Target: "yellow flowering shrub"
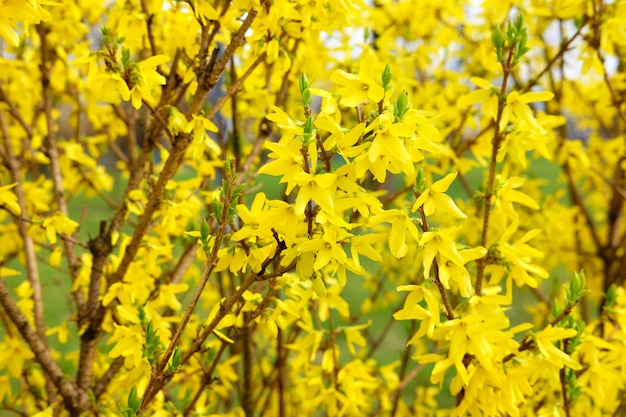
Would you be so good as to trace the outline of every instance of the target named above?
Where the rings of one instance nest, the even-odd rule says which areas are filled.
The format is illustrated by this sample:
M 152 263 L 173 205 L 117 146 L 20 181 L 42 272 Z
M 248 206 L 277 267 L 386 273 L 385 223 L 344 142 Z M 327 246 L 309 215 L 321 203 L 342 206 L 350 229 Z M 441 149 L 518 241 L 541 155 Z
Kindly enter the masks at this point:
M 154 0 L 98 1 L 0 0 L 0 414 L 10 416 L 490 416 L 617 416 L 626 414 L 626 49 L 626 1 L 576 0 L 457 1 L 237 0 Z

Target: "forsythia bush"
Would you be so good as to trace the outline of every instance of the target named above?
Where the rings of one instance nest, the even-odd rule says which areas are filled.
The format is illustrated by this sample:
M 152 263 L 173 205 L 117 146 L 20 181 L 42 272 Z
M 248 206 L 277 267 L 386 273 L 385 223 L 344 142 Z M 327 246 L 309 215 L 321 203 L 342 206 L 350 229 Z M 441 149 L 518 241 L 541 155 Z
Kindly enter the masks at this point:
M 626 1 L 574 0 L 453 1 L 279 0 L 5 0 L 0 2 L 0 319 L 0 414 L 10 416 L 535 416 L 626 416 Z

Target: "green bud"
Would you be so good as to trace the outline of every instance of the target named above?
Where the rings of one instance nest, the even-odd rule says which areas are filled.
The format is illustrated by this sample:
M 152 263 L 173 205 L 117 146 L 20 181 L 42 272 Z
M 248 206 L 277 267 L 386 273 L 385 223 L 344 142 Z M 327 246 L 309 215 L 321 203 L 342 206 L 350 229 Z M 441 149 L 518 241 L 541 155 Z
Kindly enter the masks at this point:
M 172 365 L 175 367 L 173 368 L 178 368 L 181 364 L 182 353 L 179 347 L 176 347 L 176 348 L 173 353 L 172 360 Z
M 231 156 L 228 154 L 226 154 L 224 164 L 225 172 L 227 177 L 230 177 L 232 172 L 231 162 L 232 160 Z M 225 188 L 225 182 L 223 178 L 222 180 L 222 186 L 224 190 Z
M 309 88 L 308 81 L 306 74 L 304 72 L 300 74 L 299 81 L 299 86 L 300 92 L 302 95 L 302 93 Z
M 304 137 L 304 144 L 307 146 L 313 135 L 314 128 L 314 124 L 312 116 L 308 116 L 308 117 L 303 127 Z
M 499 62 L 503 62 L 505 60 L 504 56 L 504 52 L 505 40 L 502 32 L 498 26 L 494 26 L 491 36 L 492 42 L 496 50 L 497 58 Z
M 522 32 L 524 26 L 523 13 L 520 13 L 516 21 L 516 29 L 518 34 Z
M 579 272 L 575 272 L 571 280 L 569 285 L 566 289 L 566 301 L 569 307 L 573 307 L 585 294 L 587 292 L 585 288 L 586 281 L 583 269 Z
M 304 106 L 309 106 L 311 101 L 310 96 L 310 91 L 311 90 L 307 89 L 302 92 L 302 102 Z
M 128 403 L 129 407 L 133 409 L 135 412 L 138 411 L 141 405 L 141 398 L 138 397 L 137 392 L 136 386 L 133 386 L 130 393 L 129 394 L 128 399 Z
M 424 166 L 420 165 L 417 172 L 416 181 L 416 185 L 415 187 L 417 192 L 421 194 L 425 189 L 425 184 L 423 167 Z
M 131 63 L 130 54 L 130 50 L 127 48 L 123 48 L 122 51 L 122 63 L 125 69 L 129 67 Z
M 201 239 L 203 242 L 208 242 L 209 238 L 209 227 L 206 221 L 202 221 L 200 231 Z M 215 212 L 215 205 L 216 201 L 214 199 L 214 203 L 213 207 Z
M 604 308 L 605 310 L 608 309 L 612 308 L 615 304 L 617 297 L 617 295 L 616 284 L 612 284 L 608 289 L 605 295 L 605 299 Z
M 382 75 L 382 84 L 385 90 L 386 91 L 387 91 L 391 88 L 390 84 L 392 75 L 391 70 L 389 65 L 387 64 L 384 69 Z
M 221 220 L 222 208 L 222 204 L 218 200 L 214 200 L 213 203 L 213 212 L 214 216 L 217 220 Z M 208 241 L 208 237 L 207 240 L 203 240 L 203 244 L 207 245 Z
M 141 323 L 144 324 L 147 318 L 146 312 L 142 306 L 139 306 L 138 317 Z
M 407 112 L 409 108 L 408 103 L 408 93 L 404 90 L 398 97 L 396 101 L 395 108 L 395 112 L 396 120 L 402 120 L 406 112 Z

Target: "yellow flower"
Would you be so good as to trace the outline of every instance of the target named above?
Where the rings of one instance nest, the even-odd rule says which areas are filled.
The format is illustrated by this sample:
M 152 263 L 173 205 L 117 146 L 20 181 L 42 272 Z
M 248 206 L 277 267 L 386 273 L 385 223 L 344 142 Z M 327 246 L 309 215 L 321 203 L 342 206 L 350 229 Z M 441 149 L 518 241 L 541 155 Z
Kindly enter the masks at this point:
M 520 94 L 515 91 L 513 91 L 507 95 L 506 105 L 502 113 L 502 116 L 500 122 L 500 129 L 502 130 L 508 125 L 509 121 L 515 118 L 524 121 L 537 130 L 542 132 L 542 129 L 535 118 L 531 109 L 527 103 L 536 102 L 548 101 L 555 97 L 553 93 L 544 91 L 542 92 L 531 92 Z
M 19 44 L 19 35 L 14 31 L 19 28 L 18 23 L 37 24 L 43 21 L 49 21 L 51 17 L 50 13 L 41 7 L 42 1 L 8 0 L 3 0 L 0 4 L 0 36 L 12 46 L 16 48 Z M 45 1 L 44 4 L 58 4 L 58 3 L 50 1 Z
M 418 331 L 407 344 L 413 344 L 417 343 L 418 339 L 427 334 L 431 334 L 435 328 L 440 322 L 439 303 L 430 290 L 421 285 L 406 285 L 397 287 L 397 291 L 409 291 L 402 310 L 394 313 L 395 320 L 419 320 L 421 323 Z M 423 299 L 426 303 L 426 308 L 423 307 Z
M 204 0 L 193 0 L 189 3 L 193 6 L 194 14 L 199 21 L 205 26 L 208 20 L 219 20 L 219 14 L 211 5 L 208 1 Z
M 294 178 L 296 182 L 300 187 L 298 194 L 295 201 L 295 211 L 296 215 L 300 215 L 304 214 L 307 203 L 312 200 L 321 208 L 328 212 L 332 212 L 334 205 L 334 201 L 335 182 L 338 175 L 329 173 L 314 175 L 304 172 L 300 172 Z
M 376 103 L 383 99 L 385 91 L 382 86 L 377 83 L 374 79 L 373 59 L 369 58 L 365 58 L 361 60 L 358 74 L 351 74 L 341 70 L 335 71 L 331 76 L 332 81 L 342 86 L 339 90 L 341 97 L 340 103 L 348 107 L 355 107 L 363 103 L 368 99 Z
M 411 218 L 403 211 L 396 209 L 390 209 L 392 210 L 387 210 L 370 218 L 370 224 L 374 225 L 379 223 L 386 222 L 391 223 L 391 231 L 389 235 L 389 247 L 392 254 L 399 259 L 405 256 L 408 252 L 408 247 L 406 243 L 406 236 L 407 230 L 417 242 L 419 239 L 419 233 Z
M 145 339 L 141 326 L 136 324 L 129 327 L 123 326 L 113 323 L 114 329 L 113 333 L 109 339 L 108 344 L 115 344 L 115 345 L 108 355 L 111 358 L 116 358 L 122 355 L 125 359 L 125 363 L 127 367 L 138 367 L 144 359 L 142 351 L 139 347 L 143 346 Z
M 306 240 L 298 245 L 298 252 L 302 253 L 311 252 L 315 253 L 315 259 L 313 263 L 313 271 L 319 270 L 328 264 L 333 259 L 343 265 L 347 261 L 347 257 L 340 242 L 348 235 L 341 229 L 332 227 L 330 228 L 325 228 L 323 235 L 320 237 Z
M 445 193 L 457 175 L 456 171 L 455 173 L 451 173 L 442 179 L 436 182 L 429 188 L 424 191 L 418 198 L 412 208 L 412 212 L 423 206 L 425 215 L 430 216 L 438 210 L 451 214 L 459 218 L 465 218 L 467 217 L 456 205 L 450 196 Z
M 404 123 L 394 123 L 395 117 L 390 111 L 386 110 L 365 130 L 374 129 L 375 136 L 371 143 L 368 153 L 369 162 L 375 163 L 380 155 L 389 157 L 392 163 L 397 163 L 402 165 L 410 162 L 410 155 L 400 137 L 411 137 L 415 132 L 415 125 Z
M 495 197 L 495 205 L 497 209 L 501 210 L 510 218 L 515 220 L 519 217 L 518 213 L 514 210 L 512 203 L 517 203 L 532 209 L 537 210 L 539 209 L 539 205 L 531 198 L 527 195 L 516 189 L 522 186 L 526 180 L 521 177 L 511 177 L 505 178 L 504 174 L 498 176 L 498 183 Z
M 280 183 L 288 183 L 285 192 L 288 195 L 298 183 L 296 179 L 297 174 L 304 172 L 303 167 L 303 158 L 300 152 L 302 146 L 301 141 L 294 137 L 292 133 L 287 133 L 276 143 L 266 141 L 265 147 L 272 151 L 268 156 L 274 160 L 267 163 L 260 168 L 259 173 L 275 176 L 281 176 Z
M 165 55 L 156 55 L 138 63 L 133 74 L 133 84 L 130 93 L 131 104 L 138 110 L 142 104 L 142 99 L 150 103 L 154 104 L 156 101 L 152 94 L 152 89 L 158 85 L 164 85 L 166 81 L 165 77 L 157 72 L 157 67 L 162 64 L 169 61 L 169 57 Z
M 436 256 L 439 255 L 439 264 L 445 264 L 448 260 L 462 268 L 465 262 L 464 259 L 457 250 L 455 240 L 456 234 L 460 229 L 460 227 L 452 227 L 441 230 L 424 232 L 418 243 L 424 247 L 423 258 L 424 278 L 429 279 L 430 269 Z
M 351 252 L 354 268 L 358 271 L 362 271 L 362 267 L 360 262 L 359 255 L 361 254 L 374 261 L 378 262 L 382 262 L 383 259 L 380 253 L 372 247 L 372 243 L 374 243 L 384 239 L 387 236 L 383 234 L 364 234 L 366 235 L 353 236 L 351 239 Z
M 477 77 L 473 77 L 469 80 L 481 89 L 472 92 L 459 98 L 457 105 L 458 108 L 465 108 L 477 103 L 483 103 L 483 112 L 487 113 L 495 121 L 497 117 L 498 101 L 498 89 L 488 81 L 482 78 Z
M 574 370 L 579 370 L 583 368 L 579 363 L 575 361 L 567 354 L 555 346 L 552 342 L 573 337 L 578 333 L 575 329 L 569 329 L 554 327 L 548 324 L 545 329 L 539 332 L 535 336 L 535 341 L 539 350 L 546 359 L 560 368 L 566 366 Z
M 507 270 L 518 286 L 527 285 L 533 288 L 538 286 L 537 280 L 529 274 L 535 275 L 541 278 L 546 278 L 550 275 L 546 270 L 537 265 L 531 263 L 533 258 L 543 258 L 544 254 L 540 251 L 527 244 L 527 242 L 539 234 L 541 230 L 537 229 L 529 231 L 514 243 L 509 243 L 509 240 L 518 228 L 518 223 L 514 222 L 503 233 L 499 240 L 498 249 L 501 255 L 507 263 Z
M 14 193 L 9 190 L 17 185 L 17 182 L 12 184 L 0 187 L 0 208 L 3 206 L 10 212 L 17 216 L 21 215 L 22 211 L 18 201 L 17 197 Z
M 72 234 L 79 224 L 60 213 L 47 218 L 43 221 L 42 225 L 46 232 L 46 236 L 51 244 L 55 244 L 57 240 L 56 235 L 57 233 L 62 234 Z
M 444 259 L 439 265 L 439 278 L 445 288 L 449 288 L 449 280 L 451 279 L 457 283 L 460 294 L 464 297 L 471 297 L 472 289 L 471 279 L 469 273 L 465 267 L 447 259 Z M 482 246 L 470 249 L 462 250 L 458 252 L 461 256 L 463 260 L 463 264 L 467 264 L 469 262 L 483 257 L 488 251 Z
M 193 132 L 193 139 L 190 147 L 192 154 L 197 158 L 201 156 L 206 146 L 213 152 L 218 155 L 221 154 L 221 150 L 218 144 L 208 136 L 207 131 L 216 132 L 218 131 L 217 126 L 211 121 L 205 117 L 200 115 L 193 115 L 191 120 L 188 123 L 185 129 L 186 134 Z

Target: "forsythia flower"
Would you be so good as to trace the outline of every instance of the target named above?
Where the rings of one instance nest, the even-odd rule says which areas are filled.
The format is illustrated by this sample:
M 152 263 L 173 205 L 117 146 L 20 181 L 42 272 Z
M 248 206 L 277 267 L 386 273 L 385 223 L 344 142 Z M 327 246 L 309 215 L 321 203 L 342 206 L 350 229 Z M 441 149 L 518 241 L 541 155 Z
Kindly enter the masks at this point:
M 406 243 L 406 232 L 408 231 L 416 241 L 419 241 L 419 233 L 416 226 L 408 215 L 402 211 L 397 209 L 390 209 L 392 210 L 387 210 L 370 218 L 370 224 L 377 224 L 383 222 L 388 222 L 392 224 L 389 236 L 389 247 L 392 254 L 399 259 L 405 256 L 408 252 L 408 247 Z
M 427 334 L 430 334 L 440 322 L 439 303 L 435 297 L 429 289 L 422 285 L 404 285 L 397 288 L 398 291 L 408 291 L 409 293 L 406 298 L 403 308 L 394 314 L 395 320 L 419 320 L 421 323 L 418 331 L 407 344 L 413 344 L 417 343 L 418 339 Z M 423 307 L 423 299 L 426 303 L 426 308 Z
M 18 23 L 37 24 L 43 21 L 48 21 L 52 18 L 49 12 L 42 8 L 41 4 L 59 4 L 48 0 L 25 1 L 27 0 L 3 0 L 0 4 L 0 36 L 8 42 L 11 46 L 16 47 L 19 45 L 19 36 L 15 31 L 18 27 Z
M 331 212 L 334 206 L 333 199 L 335 186 L 334 186 L 337 176 L 331 173 L 312 175 L 306 172 L 300 172 L 294 178 L 296 182 L 300 187 L 295 203 L 295 211 L 296 215 L 300 215 L 304 214 L 307 203 L 312 200 L 324 210 Z
M 568 329 L 556 327 L 549 325 L 546 328 L 536 334 L 535 339 L 538 348 L 545 358 L 560 368 L 566 366 L 575 370 L 579 370 L 583 368 L 579 363 L 575 361 L 564 352 L 556 347 L 553 343 L 554 341 L 570 338 L 577 335 L 577 331 L 574 329 Z
M 484 112 L 491 116 L 494 121 L 497 119 L 498 99 L 498 89 L 488 81 L 482 78 L 476 77 L 470 78 L 471 82 L 481 88 L 459 98 L 457 105 L 458 108 L 465 108 L 477 103 L 482 103 Z
M 350 107 L 355 107 L 361 104 L 368 99 L 374 102 L 378 102 L 383 99 L 385 92 L 382 86 L 377 83 L 374 79 L 373 59 L 369 58 L 362 58 L 358 74 L 351 74 L 339 69 L 333 73 L 331 77 L 332 81 L 342 86 L 339 90 L 341 97 L 341 104 Z
M 17 197 L 14 193 L 9 190 L 17 185 L 17 183 L 12 184 L 0 187 L 0 206 L 5 206 L 7 210 L 14 214 L 18 216 L 22 214 L 21 208 L 18 203 Z
M 141 108 L 142 98 L 151 103 L 155 103 L 155 100 L 152 94 L 152 88 L 157 85 L 164 85 L 166 81 L 165 77 L 157 72 L 156 68 L 160 65 L 169 61 L 169 57 L 165 55 L 156 55 L 138 63 L 134 72 L 133 73 L 133 87 L 130 92 L 132 105 L 137 109 Z
M 506 101 L 506 105 L 502 113 L 502 117 L 500 121 L 500 129 L 504 129 L 515 116 L 519 120 L 523 120 L 538 131 L 542 131 L 542 129 L 535 118 L 532 111 L 527 103 L 536 102 L 548 101 L 555 97 L 553 93 L 544 91 L 542 92 L 531 92 L 520 94 L 515 91 L 513 91 L 508 94 Z
M 79 226 L 79 223 L 75 222 L 64 215 L 60 213 L 47 218 L 43 221 L 42 225 L 46 232 L 46 236 L 51 244 L 53 244 L 57 242 L 56 235 L 57 233 L 61 234 L 65 234 L 69 235 L 73 233 L 75 229 Z
M 411 210 L 414 211 L 423 206 L 425 215 L 428 216 L 432 215 L 437 210 L 451 214 L 459 218 L 465 218 L 467 217 L 456 205 L 450 196 L 445 194 L 445 193 L 458 174 L 456 173 L 451 173 L 442 179 L 436 182 L 429 188 L 422 192 L 414 204 Z

